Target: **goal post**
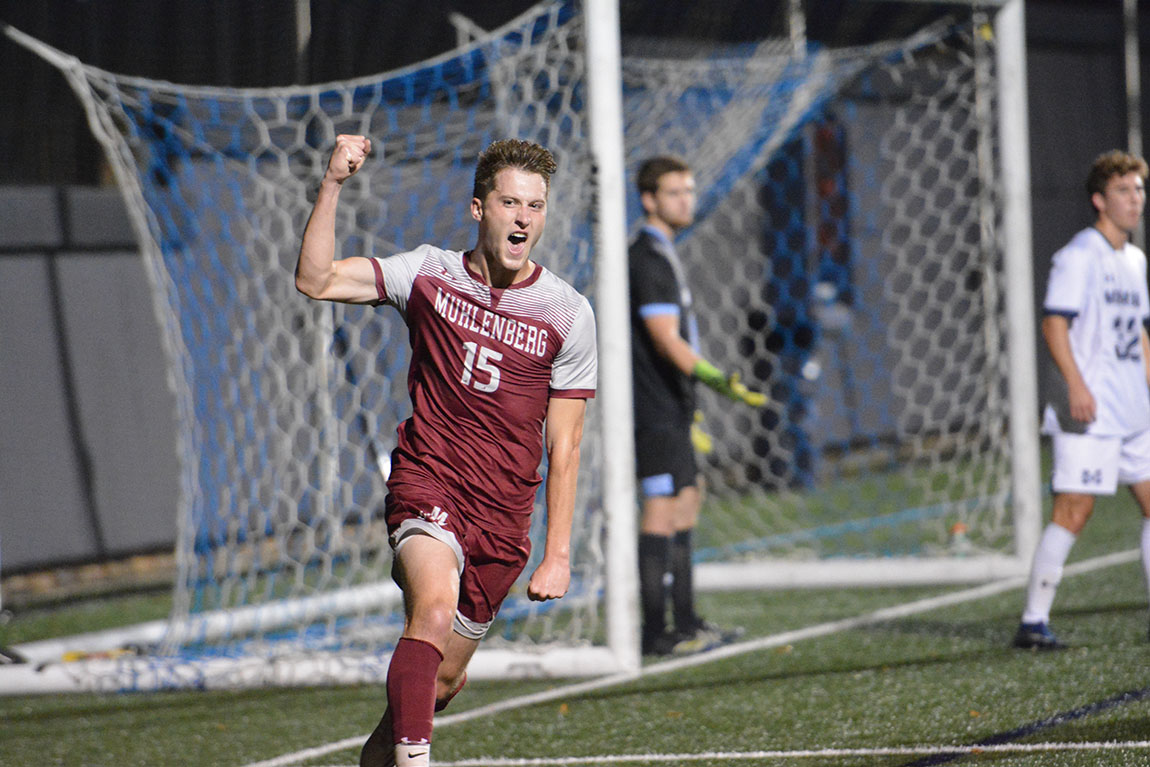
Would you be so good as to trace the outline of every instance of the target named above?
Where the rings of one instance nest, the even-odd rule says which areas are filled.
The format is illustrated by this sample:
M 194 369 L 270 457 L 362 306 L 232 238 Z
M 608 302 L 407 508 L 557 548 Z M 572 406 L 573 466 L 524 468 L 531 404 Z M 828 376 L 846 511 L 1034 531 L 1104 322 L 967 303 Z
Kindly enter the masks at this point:
M 605 587 L 605 606 L 608 642 L 627 671 L 639 668 L 640 637 L 637 558 L 638 525 L 634 510 L 636 488 L 632 409 L 630 326 L 627 259 L 625 171 L 618 0 L 587 0 L 586 12 L 588 116 L 595 189 L 597 318 L 600 368 L 604 372 L 599 394 L 603 422 L 615 427 L 604 431 L 602 476 L 603 502 L 606 514 L 606 560 L 615 563 Z
M 179 86 L 102 72 L 9 28 L 8 35 L 63 71 L 87 110 L 90 125 L 111 160 L 142 242 L 179 406 L 179 451 L 182 467 L 175 607 L 161 638 L 153 625 L 75 640 L 88 651 L 144 641 L 149 655 L 44 667 L 32 675 L 37 689 L 139 689 L 379 681 L 402 625 L 402 608 L 390 575 L 390 555 L 382 518 L 387 462 L 397 424 L 406 416 L 407 335 L 394 311 L 307 302 L 295 293 L 291 269 L 313 190 L 337 132 L 371 135 L 377 155 L 344 189 L 338 256 L 391 254 L 426 241 L 465 249 L 474 235 L 459 189 L 470 189 L 475 159 L 489 141 L 508 136 L 532 139 L 550 148 L 561 166 L 551 196 L 547 237 L 535 257 L 594 299 L 598 284 L 615 291 L 616 280 L 596 278 L 594 185 L 615 195 L 598 197 L 622 221 L 622 163 L 615 162 L 615 180 L 595 180 L 588 136 L 584 15 L 574 2 L 549 0 L 460 49 L 404 70 L 342 83 L 263 90 Z M 633 510 L 628 443 L 601 439 L 599 403 L 629 415 L 630 391 L 610 389 L 625 376 L 609 382 L 588 411 L 572 547 L 572 587 L 561 602 L 537 604 L 526 599 L 526 579 L 542 554 L 545 514 L 541 506 L 532 523 L 533 556 L 470 668 L 471 676 L 572 676 L 627 672 L 638 667 L 637 619 L 631 600 L 634 539 L 625 539 Z M 47 662 L 60 645 L 47 643 L 24 649 Z M 596 154 L 619 152 L 599 130 Z
M 160 637 L 147 625 L 148 655 L 49 665 L 37 688 L 110 690 L 379 681 L 403 621 L 381 511 L 394 428 L 407 416 L 407 335 L 395 311 L 305 301 L 295 291 L 291 271 L 314 189 L 338 132 L 371 135 L 377 154 L 345 187 L 337 225 L 339 257 L 392 254 L 424 242 L 466 248 L 474 234 L 460 190 L 470 188 L 475 157 L 492 139 L 514 136 L 542 142 L 559 160 L 539 259 L 590 297 L 599 323 L 600 387 L 588 411 L 572 545 L 573 589 L 558 602 L 531 603 L 518 583 L 473 662 L 472 676 L 562 676 L 635 672 L 639 662 L 635 498 L 625 247 L 641 213 L 633 176 L 645 156 L 672 152 L 688 159 L 700 189 L 698 220 L 676 242 L 696 298 L 704 355 L 771 396 L 767 407 L 753 412 L 704 391 L 699 400 L 716 449 L 699 460 L 707 491 L 696 543 L 698 587 L 719 589 L 979 581 L 1024 573 L 1040 524 L 1021 0 L 1009 0 L 992 13 L 973 7 L 901 39 L 838 50 L 803 42 L 800 35 L 736 46 L 644 38 L 619 39 L 617 0 L 545 0 L 521 16 L 443 56 L 402 70 L 344 82 L 270 89 L 206 88 L 125 77 L 93 68 L 8 28 L 7 34 L 66 74 L 112 164 L 141 242 L 178 408 L 181 483 L 175 608 Z M 88 638 L 88 647 L 137 643 L 119 633 Z M 541 554 L 544 514 L 540 502 L 531 530 Z M 33 648 L 49 661 L 59 644 Z
M 1007 274 L 1008 346 L 1012 351 L 1009 385 L 1011 398 L 1010 433 L 1013 457 L 1013 486 L 1015 541 L 1014 554 L 1023 566 L 1027 567 L 1037 547 L 1042 524 L 1038 415 L 1038 384 L 1033 287 L 1033 254 L 1030 193 L 1029 134 L 1024 7 L 1023 0 L 1006 0 L 996 15 L 998 45 L 999 121 L 997 127 L 1000 135 L 1003 185 L 1003 247 Z
M 976 8 L 951 24 L 937 25 L 891 47 L 872 46 L 862 61 L 847 52 L 813 49 L 808 57 L 793 57 L 766 41 L 735 85 L 729 71 L 700 65 L 698 59 L 657 66 L 634 60 L 624 67 L 624 91 L 639 99 L 641 68 L 660 84 L 627 139 L 647 138 L 647 151 L 682 152 L 695 167 L 700 190 L 700 221 L 676 243 L 690 274 L 707 355 L 771 394 L 771 402 L 761 416 L 704 394 L 703 408 L 717 447 L 703 462 L 709 493 L 697 533 L 697 585 L 704 589 L 955 583 L 1021 575 L 1027 571 L 1041 522 L 1034 335 L 1021 4 L 1012 0 L 989 12 Z M 741 115 L 735 114 L 750 68 L 778 70 L 763 79 L 765 111 L 750 116 L 779 126 L 756 144 Z M 745 156 L 704 156 L 730 145 L 755 152 L 750 175 L 726 172 Z M 698 116 L 722 108 L 731 118 L 706 124 L 707 142 L 684 136 Z M 770 85 L 801 79 L 819 87 L 771 92 Z M 694 89 L 707 77 L 709 103 Z

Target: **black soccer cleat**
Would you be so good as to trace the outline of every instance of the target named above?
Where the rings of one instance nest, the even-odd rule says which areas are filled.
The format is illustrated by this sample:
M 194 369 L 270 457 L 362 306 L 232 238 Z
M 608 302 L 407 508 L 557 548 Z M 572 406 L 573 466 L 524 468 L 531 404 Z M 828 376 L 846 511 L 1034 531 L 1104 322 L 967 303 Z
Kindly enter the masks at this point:
M 665 632 L 664 633 L 652 636 L 647 636 L 643 637 L 641 645 L 641 653 L 645 656 L 651 655 L 656 656 L 668 656 L 673 654 L 677 640 L 675 636 L 669 633 Z
M 1022 649 L 1043 650 L 1053 650 L 1066 648 L 1052 632 L 1047 623 L 1042 622 L 1036 623 L 1021 623 L 1012 642 L 1014 647 Z

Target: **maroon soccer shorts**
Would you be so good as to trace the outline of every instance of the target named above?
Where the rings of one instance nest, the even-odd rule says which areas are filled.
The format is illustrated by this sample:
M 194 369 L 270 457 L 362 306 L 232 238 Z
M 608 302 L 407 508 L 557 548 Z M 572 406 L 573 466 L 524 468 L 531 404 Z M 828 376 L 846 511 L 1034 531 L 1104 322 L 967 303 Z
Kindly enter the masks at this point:
M 389 486 L 386 508 L 386 518 L 391 546 L 396 554 L 413 533 L 428 535 L 447 544 L 455 553 L 460 573 L 460 588 L 454 630 L 463 636 L 480 640 L 489 628 L 506 596 L 528 561 L 531 546 L 528 534 L 495 532 L 481 527 L 465 513 L 460 513 L 456 505 L 435 489 L 392 481 Z M 393 567 L 393 578 L 402 586 Z

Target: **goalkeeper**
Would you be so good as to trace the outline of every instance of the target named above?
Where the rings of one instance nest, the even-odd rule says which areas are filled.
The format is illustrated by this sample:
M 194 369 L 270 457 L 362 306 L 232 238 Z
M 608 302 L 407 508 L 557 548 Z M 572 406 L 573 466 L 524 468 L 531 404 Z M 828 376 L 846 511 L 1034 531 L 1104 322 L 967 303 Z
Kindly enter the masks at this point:
M 674 157 L 654 157 L 641 164 L 637 179 L 640 198 L 647 219 L 629 249 L 629 265 L 636 462 L 642 501 L 639 548 L 643 654 L 655 655 L 687 654 L 734 641 L 742 632 L 741 628 L 723 629 L 700 617 L 695 610 L 692 565 L 692 537 L 701 504 L 700 480 L 695 457 L 695 446 L 707 452 L 709 440 L 696 425 L 695 380 L 732 399 L 757 408 L 766 404 L 766 397 L 740 383 L 737 372 L 728 376 L 700 356 L 697 325 L 685 272 L 673 246 L 674 235 L 694 222 L 695 184 L 689 165 Z M 668 628 L 666 612 L 669 600 L 674 630 Z M 671 573 L 669 593 L 666 574 Z

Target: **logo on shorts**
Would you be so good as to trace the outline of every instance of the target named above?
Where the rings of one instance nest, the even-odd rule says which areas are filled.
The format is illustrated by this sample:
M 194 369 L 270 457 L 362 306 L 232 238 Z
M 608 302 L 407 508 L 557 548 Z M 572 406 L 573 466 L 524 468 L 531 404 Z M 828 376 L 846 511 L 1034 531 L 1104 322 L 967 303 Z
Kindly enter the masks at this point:
M 443 527 L 446 525 L 448 517 L 447 513 L 441 510 L 440 506 L 436 506 L 429 512 L 420 512 L 421 516 L 426 520 L 438 526 Z

